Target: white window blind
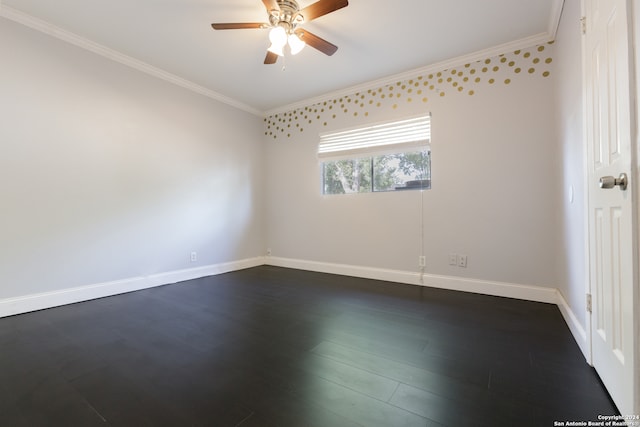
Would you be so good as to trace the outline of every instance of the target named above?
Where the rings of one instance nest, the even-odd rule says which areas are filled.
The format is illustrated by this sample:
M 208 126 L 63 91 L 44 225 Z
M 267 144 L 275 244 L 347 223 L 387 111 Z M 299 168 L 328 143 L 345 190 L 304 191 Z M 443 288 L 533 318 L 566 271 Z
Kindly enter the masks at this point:
M 419 149 L 430 143 L 431 136 L 430 115 L 422 115 L 422 116 L 335 132 L 321 134 L 318 152 L 319 159 L 325 160 L 386 153 L 390 152 L 399 153 Z

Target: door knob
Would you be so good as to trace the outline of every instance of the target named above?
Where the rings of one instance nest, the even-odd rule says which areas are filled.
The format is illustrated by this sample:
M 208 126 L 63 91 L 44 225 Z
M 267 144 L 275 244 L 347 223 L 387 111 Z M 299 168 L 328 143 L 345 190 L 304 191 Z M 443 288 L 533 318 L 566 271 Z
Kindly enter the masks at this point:
M 628 183 L 628 179 L 626 174 L 622 173 L 618 178 L 611 176 L 605 176 L 600 178 L 599 183 L 600 188 L 605 189 L 610 189 L 618 185 L 622 191 L 626 190 Z

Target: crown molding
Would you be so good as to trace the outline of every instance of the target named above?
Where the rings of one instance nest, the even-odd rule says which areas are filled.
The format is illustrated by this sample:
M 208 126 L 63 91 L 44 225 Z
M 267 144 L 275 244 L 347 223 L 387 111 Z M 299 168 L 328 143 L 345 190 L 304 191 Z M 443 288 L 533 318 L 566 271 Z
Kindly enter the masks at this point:
M 548 25 L 547 31 L 551 40 L 555 40 L 555 39 L 560 22 L 565 0 L 554 0 L 552 5 L 552 9 Z
M 80 36 L 10 7 L 3 5 L 0 0 L 0 16 L 71 44 L 144 73 L 163 80 L 230 106 L 260 117 L 264 116 L 263 112 L 250 106 L 211 90 L 161 69 Z
M 450 59 L 419 68 L 364 83 L 328 93 L 317 97 L 308 99 L 267 111 L 264 113 L 266 117 L 273 115 L 290 111 L 327 101 L 347 95 L 368 90 L 374 87 L 383 87 L 399 81 L 407 80 L 418 76 L 461 66 L 465 64 L 479 61 L 517 50 L 553 41 L 555 34 L 550 34 L 546 32 L 532 36 L 503 44 L 466 55 Z
M 260 117 L 266 117 L 326 101 L 375 87 L 384 86 L 420 75 L 455 67 L 492 57 L 512 51 L 526 48 L 555 40 L 565 0 L 554 0 L 551 13 L 546 32 L 472 53 L 433 64 L 327 93 L 318 97 L 310 98 L 270 110 L 262 111 L 161 69 L 94 42 L 3 4 L 0 0 L 0 16 L 26 26 L 137 70 L 238 109 Z

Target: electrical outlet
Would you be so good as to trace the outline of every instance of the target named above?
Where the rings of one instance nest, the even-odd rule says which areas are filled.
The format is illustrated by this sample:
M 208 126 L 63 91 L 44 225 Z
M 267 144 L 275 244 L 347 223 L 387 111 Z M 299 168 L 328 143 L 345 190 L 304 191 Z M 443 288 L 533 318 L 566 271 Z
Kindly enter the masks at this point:
M 271 256 L 272 252 L 271 248 L 267 248 L 266 253 L 267 256 Z
M 425 267 L 426 265 L 426 256 L 419 256 L 419 267 Z
M 191 252 L 190 257 L 190 261 L 192 262 L 196 262 L 197 260 L 197 252 L 193 251 L 195 252 Z
M 458 258 L 458 266 L 461 267 L 466 268 L 467 266 L 467 256 L 465 255 L 459 255 Z
M 452 252 L 449 256 L 449 265 L 456 266 L 458 265 L 458 259 L 457 254 L 453 253 Z

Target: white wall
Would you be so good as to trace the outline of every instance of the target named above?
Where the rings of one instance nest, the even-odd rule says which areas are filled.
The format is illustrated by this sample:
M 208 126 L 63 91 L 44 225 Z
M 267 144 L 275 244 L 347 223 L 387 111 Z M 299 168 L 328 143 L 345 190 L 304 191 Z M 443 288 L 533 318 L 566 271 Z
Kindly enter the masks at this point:
M 212 265 L 256 257 L 263 253 L 262 119 L 149 76 L 7 20 L 0 18 L 0 246 L 0 300 L 88 285 Z M 198 262 L 190 263 L 190 251 L 198 252 Z
M 562 249 L 559 289 L 582 328 L 586 329 L 586 301 L 585 297 L 588 287 L 588 267 L 586 263 L 587 244 L 586 227 L 586 219 L 585 152 L 586 148 L 583 132 L 583 105 L 581 28 L 580 24 L 581 10 L 580 0 L 565 0 L 556 42 L 557 60 L 555 64 L 555 92 L 554 103 L 557 109 L 558 132 L 562 148 L 559 167 L 563 170 L 559 187 L 561 191 L 562 233 L 559 234 L 559 244 Z M 570 198 L 573 188 L 573 200 Z
M 556 135 L 553 103 L 554 75 L 545 74 L 553 68 L 554 45 L 544 45 L 445 70 L 434 69 L 412 78 L 353 94 L 339 95 L 324 102 L 269 117 L 266 124 L 267 158 L 267 243 L 274 257 L 417 273 L 418 257 L 423 251 L 427 258 L 426 274 L 540 287 L 557 287 L 560 278 L 557 257 L 560 253 L 558 234 L 561 230 L 559 202 L 563 189 L 558 159 L 561 154 Z M 320 171 L 316 153 L 319 133 L 420 113 L 432 112 L 432 189 L 424 192 L 410 191 L 340 196 L 321 196 Z M 455 253 L 468 255 L 468 268 L 448 266 L 448 254 Z M 473 280 L 465 281 L 468 290 L 476 290 Z M 421 233 L 421 217 L 425 222 L 424 234 Z

